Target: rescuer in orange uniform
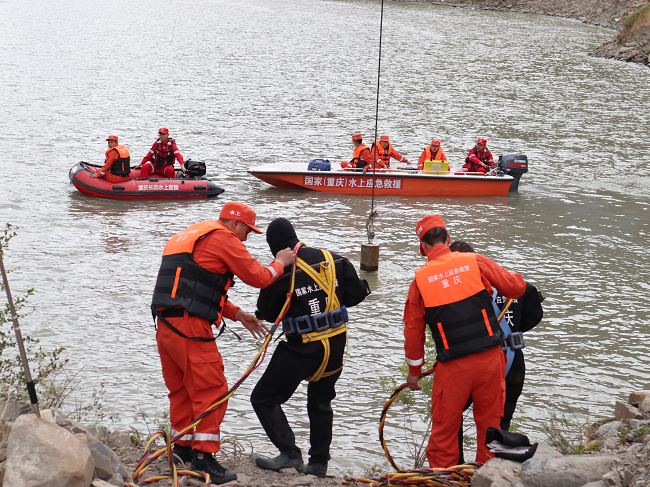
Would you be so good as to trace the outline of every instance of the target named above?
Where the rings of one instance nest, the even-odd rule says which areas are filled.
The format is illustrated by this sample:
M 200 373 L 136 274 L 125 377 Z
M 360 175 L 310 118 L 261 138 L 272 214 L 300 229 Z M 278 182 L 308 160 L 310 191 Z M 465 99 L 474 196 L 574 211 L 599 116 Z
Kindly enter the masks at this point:
M 146 178 L 153 174 L 159 175 L 168 178 L 173 178 L 177 175 L 174 169 L 174 160 L 178 161 L 183 172 L 186 172 L 184 160 L 177 147 L 175 140 L 169 138 L 169 131 L 166 127 L 159 130 L 159 137 L 145 156 L 140 164 L 134 167 L 134 169 L 142 168 L 141 177 Z
M 425 147 L 419 158 L 418 163 L 418 170 L 423 170 L 425 160 L 433 160 L 447 161 L 446 155 L 444 154 L 443 149 L 439 140 L 433 139 L 430 146 Z
M 157 341 L 165 383 L 169 391 L 171 430 L 173 437 L 187 427 L 211 405 L 218 401 L 228 390 L 222 359 L 215 343 L 211 324 L 221 325 L 222 317 L 241 322 L 257 339 L 266 336 L 266 327 L 253 315 L 245 312 L 227 300 L 227 293 L 233 282 L 233 273 L 248 285 L 258 288 L 269 286 L 293 261 L 293 252 L 289 249 L 280 250 L 271 264 L 264 267 L 250 255 L 243 243 L 250 232 L 263 233 L 255 227 L 256 215 L 252 209 L 242 203 L 228 202 L 222 208 L 219 219 L 194 224 L 172 237 L 166 245 L 152 300 L 152 311 L 157 319 Z M 211 455 L 220 449 L 220 426 L 228 404 L 224 403 L 204 418 L 196 427 L 182 435 L 174 446 L 174 453 L 185 463 L 191 463 L 193 469 L 208 472 L 213 483 L 223 483 L 236 479 L 236 474 L 222 467 Z
M 408 160 L 395 151 L 389 140 L 389 135 L 381 135 L 379 143 L 375 142 L 372 144 L 371 153 L 375 156 L 377 161 L 376 168 L 381 169 L 388 169 L 390 164 L 390 158 L 392 157 L 398 161 L 410 164 Z M 376 155 L 374 152 L 376 147 Z
M 129 179 L 130 169 L 130 155 L 126 147 L 118 144 L 118 137 L 114 135 L 110 135 L 107 139 L 108 149 L 105 153 L 105 164 L 95 173 L 90 176 L 93 178 L 101 177 L 110 182 L 116 183 L 123 182 Z
M 506 297 L 516 299 L 525 292 L 526 284 L 521 275 L 508 272 L 488 258 L 478 254 L 451 252 L 448 246 L 451 241 L 442 218 L 438 215 L 429 215 L 418 222 L 416 232 L 420 240 L 420 252 L 428 258 L 427 264 L 416 271 L 416 276 L 410 286 L 404 312 L 406 361 L 409 367 L 407 382 L 410 390 L 421 390 L 418 382 L 424 360 L 425 326 L 429 325 L 434 338 L 437 356 L 431 404 L 432 429 L 427 449 L 427 457 L 431 468 L 444 468 L 455 465 L 459 457 L 457 435 L 464 407 L 470 395 L 474 401 L 474 418 L 477 429 L 477 449 L 476 462 L 484 463 L 492 456 L 485 444 L 487 427 L 499 428 L 505 400 L 505 355 L 500 347 L 505 337 L 497 321 L 490 296 L 494 285 Z
M 367 145 L 363 144 L 362 136 L 360 133 L 352 136 L 352 140 L 354 145 L 353 159 L 349 162 L 345 161 L 341 162 L 341 167 L 356 170 L 362 170 L 365 166 L 369 165 L 371 166 L 373 161 L 370 149 Z
M 470 149 L 470 150 L 463 166 L 463 171 L 470 172 L 487 173 L 490 169 L 490 167 L 495 165 L 492 154 L 486 146 L 488 140 L 481 138 L 479 138 L 474 148 Z

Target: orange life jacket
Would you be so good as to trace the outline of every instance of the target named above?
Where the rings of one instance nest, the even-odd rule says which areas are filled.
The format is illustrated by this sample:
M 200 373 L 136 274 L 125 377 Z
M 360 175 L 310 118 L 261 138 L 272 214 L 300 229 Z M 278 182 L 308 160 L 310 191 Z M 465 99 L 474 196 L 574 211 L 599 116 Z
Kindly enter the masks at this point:
M 444 155 L 442 146 L 439 146 L 439 148 L 434 157 L 432 154 L 431 146 L 428 146 L 424 148 L 424 150 L 426 155 L 425 160 L 444 160 L 443 157 Z
M 362 168 L 366 165 L 367 165 L 360 157 L 361 152 L 365 149 L 370 149 L 367 145 L 363 144 L 359 145 L 361 146 L 355 147 L 352 160 L 350 161 L 352 166 L 356 168 L 358 168 L 356 167 Z M 359 167 L 359 162 L 360 162 L 364 163 L 360 166 Z
M 384 149 L 383 145 L 379 142 L 375 142 L 373 145 L 373 150 L 376 146 L 376 158 L 382 160 L 386 169 L 389 167 L 390 160 L 393 149 L 392 145 L 389 141 L 389 145 L 387 149 Z M 372 153 L 372 148 L 371 151 Z
M 115 150 L 118 152 L 119 158 L 114 162 L 109 170 L 112 174 L 119 176 L 128 176 L 130 173 L 130 155 L 128 151 L 125 146 L 120 145 L 116 145 L 105 152 L 105 157 L 107 158 L 110 151 Z
M 424 303 L 426 312 L 425 319 L 431 330 L 436 345 L 437 359 L 442 362 L 485 351 L 501 344 L 505 338 L 496 318 L 490 297 L 482 282 L 477 260 L 475 254 L 454 252 L 428 262 L 424 267 L 416 270 L 416 282 Z
M 192 252 L 197 241 L 204 236 L 214 231 L 230 231 L 219 221 L 214 220 L 195 223 L 172 237 L 164 247 L 162 262 L 158 275 L 151 305 L 153 309 L 182 307 L 186 309 L 190 315 L 198 316 L 212 323 L 220 324 L 224 306 L 229 288 L 232 284 L 234 275 L 230 272 L 220 274 L 209 271 L 198 265 L 193 258 Z

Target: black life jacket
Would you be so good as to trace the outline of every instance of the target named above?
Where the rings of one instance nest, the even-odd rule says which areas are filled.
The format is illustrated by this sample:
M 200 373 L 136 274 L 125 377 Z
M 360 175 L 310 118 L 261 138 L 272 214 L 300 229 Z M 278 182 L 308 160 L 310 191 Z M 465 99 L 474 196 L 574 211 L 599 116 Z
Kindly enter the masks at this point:
M 192 254 L 194 246 L 199 239 L 213 231 L 227 230 L 217 221 L 204 221 L 190 226 L 170 239 L 165 248 L 161 265 L 158 275 L 151 304 L 152 308 L 163 308 L 168 309 L 180 306 L 187 310 L 189 314 L 205 319 L 211 323 L 220 323 L 224 304 L 227 298 L 227 292 L 233 281 L 233 274 L 229 272 L 222 274 L 211 272 L 198 265 L 194 260 Z
M 475 254 L 454 252 L 430 261 L 423 267 L 416 271 L 416 282 L 425 306 L 425 320 L 432 332 L 436 347 L 438 361 L 443 362 L 482 352 L 501 345 L 505 336 L 497 321 L 490 296 L 484 287 Z
M 117 176 L 128 176 L 130 173 L 130 155 L 128 151 L 123 145 L 117 145 L 107 151 L 106 152 L 106 157 L 111 150 L 115 150 L 119 153 L 119 158 L 113 162 L 110 168 L 111 173 Z

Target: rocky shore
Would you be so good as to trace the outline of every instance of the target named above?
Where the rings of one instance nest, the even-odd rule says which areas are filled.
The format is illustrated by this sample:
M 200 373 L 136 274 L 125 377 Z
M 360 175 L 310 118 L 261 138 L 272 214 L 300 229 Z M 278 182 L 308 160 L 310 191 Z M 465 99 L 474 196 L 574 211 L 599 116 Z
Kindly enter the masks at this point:
M 511 11 L 563 17 L 578 20 L 587 24 L 604 27 L 618 31 L 612 40 L 596 48 L 590 55 L 597 57 L 609 58 L 622 61 L 633 62 L 650 66 L 650 3 L 646 0 L 460 0 L 395 0 L 408 2 L 427 3 L 465 8 L 502 11 Z
M 58 409 L 43 410 L 38 420 L 29 405 L 13 398 L 0 402 L 0 487 L 98 487 L 121 486 L 133 481 L 132 475 L 144 452 L 143 447 L 126 433 L 96 426 L 88 427 L 68 418 Z M 544 442 L 540 443 L 534 456 L 522 463 L 496 458 L 491 460 L 478 470 L 470 482 L 473 487 L 649 487 L 650 481 L 650 390 L 631 393 L 628 402 L 616 402 L 614 416 L 601 419 L 585 429 L 582 443 L 569 455 L 564 455 Z M 302 474 L 293 469 L 271 472 L 260 469 L 254 465 L 252 454 L 234 442 L 224 443 L 217 459 L 223 465 L 237 473 L 237 480 L 224 484 L 233 487 L 331 487 L 342 484 L 342 479 L 333 476 L 322 478 Z M 151 464 L 141 480 L 168 473 L 167 460 L 164 456 Z M 199 479 L 183 476 L 180 481 L 181 487 L 206 485 Z M 172 486 L 171 479 L 155 482 L 161 486 Z
M 562 455 L 558 452 L 546 450 L 523 463 L 500 459 L 491 459 L 476 474 L 472 480 L 472 487 L 646 487 L 650 485 L 650 391 L 632 392 L 627 403 L 617 401 L 613 417 L 601 419 L 586 429 L 583 441 L 572 455 Z

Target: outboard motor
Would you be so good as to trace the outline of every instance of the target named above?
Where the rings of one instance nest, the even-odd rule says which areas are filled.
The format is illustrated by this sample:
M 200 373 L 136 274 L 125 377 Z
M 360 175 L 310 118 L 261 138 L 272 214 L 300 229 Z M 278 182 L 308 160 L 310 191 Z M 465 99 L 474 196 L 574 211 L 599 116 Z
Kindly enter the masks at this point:
M 320 159 L 315 159 L 311 160 L 308 167 L 308 171 L 330 171 L 331 169 L 331 165 L 329 161 L 330 160 Z
M 499 157 L 499 163 L 498 165 L 500 170 L 514 178 L 511 184 L 510 192 L 518 191 L 518 186 L 521 176 L 528 171 L 528 165 L 527 156 L 523 154 L 504 154 Z
M 189 159 L 185 162 L 186 171 L 188 176 L 193 178 L 205 176 L 206 172 L 206 166 L 204 162 L 200 161 L 196 161 Z

